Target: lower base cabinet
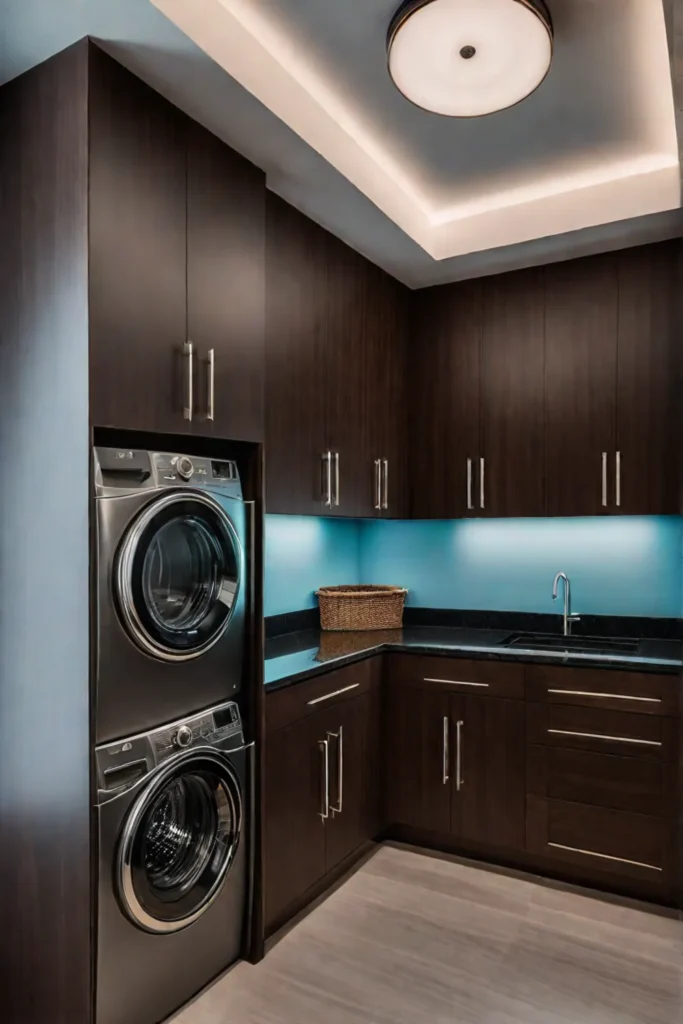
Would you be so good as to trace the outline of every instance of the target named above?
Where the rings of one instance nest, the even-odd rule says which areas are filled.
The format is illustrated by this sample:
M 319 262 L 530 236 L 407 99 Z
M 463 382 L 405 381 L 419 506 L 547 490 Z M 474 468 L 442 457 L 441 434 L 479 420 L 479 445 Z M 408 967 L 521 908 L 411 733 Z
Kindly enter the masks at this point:
M 379 790 L 379 661 L 375 659 L 331 673 L 306 684 L 274 693 L 267 698 L 267 716 L 280 722 L 292 717 L 297 719 L 267 733 L 265 773 L 265 912 L 267 933 L 274 931 L 321 880 L 377 834 Z M 268 704 L 280 704 L 268 716 Z
M 445 690 L 398 684 L 387 689 L 388 714 L 387 755 L 387 819 L 391 822 L 451 835 L 465 840 L 493 846 L 523 848 L 525 833 L 525 713 L 522 701 L 449 693 Z
M 677 677 L 404 654 L 391 654 L 373 658 L 268 696 L 266 703 L 266 915 L 270 932 L 324 887 L 325 876 L 350 859 L 369 840 L 384 835 L 664 903 L 674 902 L 681 883 L 677 835 L 680 819 L 679 681 Z

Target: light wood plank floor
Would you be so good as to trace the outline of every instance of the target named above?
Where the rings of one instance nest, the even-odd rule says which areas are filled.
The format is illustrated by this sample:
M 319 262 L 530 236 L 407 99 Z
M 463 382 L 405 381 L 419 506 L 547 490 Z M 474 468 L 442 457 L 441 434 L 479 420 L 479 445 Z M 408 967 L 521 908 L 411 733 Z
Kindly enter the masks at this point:
M 282 939 L 258 966 L 239 964 L 174 1019 L 174 1024 L 533 1024 L 683 1024 L 683 925 L 682 921 L 385 845 L 338 890 Z

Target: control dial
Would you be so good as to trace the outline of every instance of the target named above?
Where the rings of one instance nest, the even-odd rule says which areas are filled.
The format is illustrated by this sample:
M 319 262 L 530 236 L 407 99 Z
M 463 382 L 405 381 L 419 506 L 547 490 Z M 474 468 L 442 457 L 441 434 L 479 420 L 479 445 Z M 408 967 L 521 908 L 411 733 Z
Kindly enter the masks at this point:
M 189 746 L 193 740 L 193 733 L 191 728 L 185 725 L 180 726 L 174 738 L 174 744 L 181 749 Z
M 176 465 L 176 469 L 180 477 L 185 480 L 189 480 L 194 473 L 194 467 L 191 459 L 186 456 L 182 456 L 177 459 Z

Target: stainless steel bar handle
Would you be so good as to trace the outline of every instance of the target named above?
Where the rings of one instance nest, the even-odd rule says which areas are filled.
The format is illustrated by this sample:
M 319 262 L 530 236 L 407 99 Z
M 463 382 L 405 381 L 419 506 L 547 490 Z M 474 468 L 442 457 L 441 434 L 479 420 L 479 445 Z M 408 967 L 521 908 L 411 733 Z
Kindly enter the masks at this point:
M 616 506 L 621 507 L 621 452 L 617 450 L 615 458 L 616 480 L 615 486 L 616 494 Z
M 322 457 L 322 461 L 326 464 L 326 490 L 324 495 L 325 501 L 325 507 L 331 508 L 333 504 L 332 487 L 332 452 L 328 450 Z
M 602 452 L 602 506 L 607 507 L 607 452 Z
M 215 351 L 213 348 L 208 351 L 208 380 L 207 385 L 208 389 L 207 400 L 207 412 L 206 419 L 209 421 L 214 421 L 215 415 Z
M 333 738 L 337 740 L 337 783 L 338 787 L 337 800 L 337 805 L 331 805 L 332 814 L 341 814 L 343 806 L 343 726 L 340 726 L 338 733 L 327 732 L 328 739 Z
M 340 479 L 339 452 L 334 452 L 335 468 L 335 493 L 334 504 L 337 508 L 340 503 Z
M 468 457 L 467 462 L 467 510 L 474 510 L 472 487 L 472 459 Z
M 442 765 L 442 781 L 445 786 L 449 781 L 449 763 L 450 759 L 449 750 L 449 720 L 448 716 L 444 716 L 443 721 L 443 742 Z
M 192 341 L 187 341 L 183 346 L 182 352 L 186 367 L 186 399 L 183 411 L 183 418 L 191 422 L 193 418 L 194 364 L 194 347 Z
M 389 463 L 387 459 L 383 459 L 384 475 L 384 498 L 382 504 L 382 509 L 387 510 L 389 505 L 388 494 L 388 481 Z
M 482 456 L 480 459 L 480 508 L 483 509 L 485 508 L 485 460 Z
M 461 719 L 456 724 L 456 788 L 459 792 L 464 782 L 462 776 L 462 730 L 464 723 Z
M 375 502 L 374 506 L 375 510 L 382 510 L 382 463 L 380 459 L 374 459 L 375 471 Z
M 329 741 L 326 739 L 318 742 L 323 755 L 322 801 L 322 810 L 319 815 L 323 821 L 330 817 L 329 771 Z

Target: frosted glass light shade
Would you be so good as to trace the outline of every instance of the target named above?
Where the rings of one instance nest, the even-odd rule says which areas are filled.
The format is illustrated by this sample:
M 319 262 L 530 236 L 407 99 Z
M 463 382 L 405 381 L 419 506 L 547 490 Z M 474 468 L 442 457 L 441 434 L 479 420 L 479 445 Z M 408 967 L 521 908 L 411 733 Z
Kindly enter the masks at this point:
M 552 22 L 543 0 L 407 0 L 397 11 L 388 30 L 388 69 L 396 86 L 407 99 L 426 110 L 449 116 L 472 117 L 493 113 L 516 104 L 533 92 L 544 79 L 550 67 L 553 49 Z

